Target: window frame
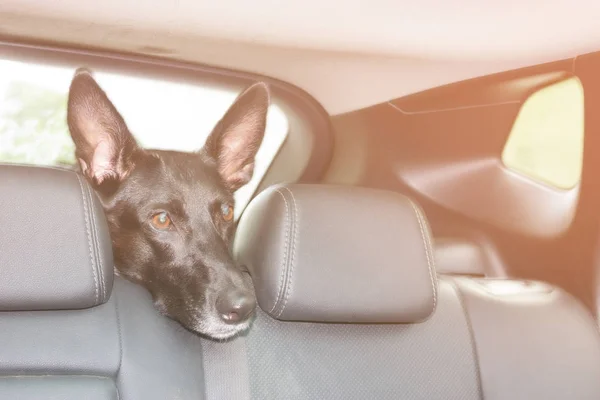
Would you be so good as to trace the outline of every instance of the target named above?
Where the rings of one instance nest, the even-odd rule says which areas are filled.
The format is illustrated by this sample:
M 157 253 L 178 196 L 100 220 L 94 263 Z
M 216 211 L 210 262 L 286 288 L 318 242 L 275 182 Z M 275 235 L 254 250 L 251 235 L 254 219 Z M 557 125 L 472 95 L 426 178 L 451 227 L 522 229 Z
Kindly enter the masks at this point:
M 100 69 L 104 72 L 193 85 L 215 86 L 221 89 L 238 91 L 259 80 L 266 82 L 270 86 L 272 103 L 277 104 L 287 116 L 289 130 L 288 135 L 252 194 L 250 199 L 266 187 L 281 182 L 313 183 L 319 181 L 326 171 L 333 155 L 333 137 L 330 116 L 314 98 L 300 88 L 286 82 L 263 75 L 204 65 L 168 58 L 116 52 L 72 46 L 0 39 L 0 57 L 4 59 L 41 65 L 68 67 L 85 66 L 92 69 Z M 303 151 L 302 159 L 296 160 L 290 165 L 281 161 L 281 155 L 296 155 Z

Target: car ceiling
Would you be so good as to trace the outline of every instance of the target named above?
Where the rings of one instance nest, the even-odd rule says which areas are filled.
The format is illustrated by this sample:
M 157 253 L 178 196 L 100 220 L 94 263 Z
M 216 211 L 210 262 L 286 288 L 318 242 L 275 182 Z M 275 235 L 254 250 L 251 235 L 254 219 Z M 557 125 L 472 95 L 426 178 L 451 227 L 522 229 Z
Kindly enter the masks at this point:
M 175 1 L 140 0 L 105 0 L 101 3 L 77 0 L 3 0 L 0 5 L 0 35 L 8 39 L 22 39 L 153 55 L 266 75 L 292 83 L 314 96 L 330 114 L 343 113 L 444 84 L 510 69 L 571 57 L 600 49 L 600 2 L 589 1 L 575 2 L 564 0 L 492 0 L 485 2 L 473 0 L 437 1 L 382 0 L 360 1 L 307 0 L 296 2 L 267 0 Z

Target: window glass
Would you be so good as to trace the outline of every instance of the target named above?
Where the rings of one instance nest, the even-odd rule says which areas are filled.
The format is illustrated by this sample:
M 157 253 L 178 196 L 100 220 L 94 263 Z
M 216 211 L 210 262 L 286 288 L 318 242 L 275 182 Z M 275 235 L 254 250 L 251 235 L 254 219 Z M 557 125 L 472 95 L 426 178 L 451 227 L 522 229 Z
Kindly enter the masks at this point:
M 573 77 L 537 91 L 525 101 L 516 119 L 502 155 L 503 162 L 507 167 L 531 178 L 561 189 L 571 189 L 580 182 L 583 158 L 584 134 L 584 92 L 579 79 Z
M 66 105 L 69 86 L 75 69 L 4 60 L 0 60 L 0 162 L 6 162 L 53 166 L 74 163 L 74 145 L 70 137 L 66 122 Z M 238 93 L 217 88 L 155 80 L 94 71 L 94 76 L 124 118 L 133 135 L 142 147 L 171 150 L 194 151 L 200 149 L 214 126 L 233 102 Z M 241 211 L 249 200 L 286 137 L 288 133 L 288 121 L 282 110 L 274 104 L 270 106 L 265 137 L 257 156 L 253 179 L 236 193 L 237 212 Z

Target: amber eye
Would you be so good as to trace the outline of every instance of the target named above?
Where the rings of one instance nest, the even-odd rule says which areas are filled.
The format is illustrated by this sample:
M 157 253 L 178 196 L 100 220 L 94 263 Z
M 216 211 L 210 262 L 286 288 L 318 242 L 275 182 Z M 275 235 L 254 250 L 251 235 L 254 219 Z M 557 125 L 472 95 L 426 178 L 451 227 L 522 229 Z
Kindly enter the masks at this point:
M 159 230 L 166 230 L 170 227 L 172 222 L 167 212 L 161 212 L 156 214 L 152 217 L 152 223 L 153 227 Z
M 222 217 L 226 222 L 230 222 L 233 219 L 234 213 L 233 207 L 229 204 L 223 203 L 221 206 L 221 211 Z

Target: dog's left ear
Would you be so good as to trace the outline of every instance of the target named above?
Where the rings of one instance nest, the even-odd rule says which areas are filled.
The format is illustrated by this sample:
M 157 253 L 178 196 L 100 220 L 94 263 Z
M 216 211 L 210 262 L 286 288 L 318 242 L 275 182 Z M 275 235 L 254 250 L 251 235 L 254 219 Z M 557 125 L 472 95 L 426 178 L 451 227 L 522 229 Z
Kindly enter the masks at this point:
M 262 142 L 266 127 L 267 114 L 270 102 L 269 89 L 265 83 L 260 82 L 252 85 L 241 93 L 213 130 L 207 140 L 203 149 L 216 161 L 219 174 L 233 192 L 249 182 L 253 174 L 256 154 Z

